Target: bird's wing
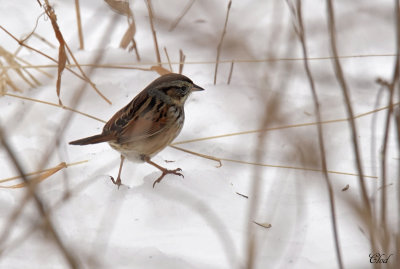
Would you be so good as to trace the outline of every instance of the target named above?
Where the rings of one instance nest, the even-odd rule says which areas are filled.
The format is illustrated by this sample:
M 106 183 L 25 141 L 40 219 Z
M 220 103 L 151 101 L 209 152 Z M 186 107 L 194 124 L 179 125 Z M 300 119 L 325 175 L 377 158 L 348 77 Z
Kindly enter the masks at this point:
M 167 119 L 168 105 L 153 96 L 149 96 L 146 91 L 142 91 L 126 106 L 115 114 L 105 126 L 103 132 L 109 132 L 114 133 L 119 143 L 124 143 L 143 139 L 152 136 L 161 132 L 166 128 L 168 128 L 171 121 Z

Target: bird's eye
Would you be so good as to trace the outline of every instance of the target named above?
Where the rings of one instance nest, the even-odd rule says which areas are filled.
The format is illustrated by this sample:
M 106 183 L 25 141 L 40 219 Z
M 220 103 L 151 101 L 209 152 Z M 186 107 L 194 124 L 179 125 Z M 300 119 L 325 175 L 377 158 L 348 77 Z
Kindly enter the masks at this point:
M 178 88 L 177 89 L 177 93 L 182 96 L 184 96 L 187 92 L 187 87 L 180 87 Z

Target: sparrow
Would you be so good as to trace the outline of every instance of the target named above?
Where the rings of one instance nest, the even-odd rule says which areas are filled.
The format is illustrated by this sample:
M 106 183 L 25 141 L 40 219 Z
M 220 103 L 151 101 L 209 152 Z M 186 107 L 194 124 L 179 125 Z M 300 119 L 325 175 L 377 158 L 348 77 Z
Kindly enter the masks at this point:
M 151 83 L 144 89 L 129 103 L 115 114 L 105 125 L 101 134 L 96 135 L 69 142 L 72 145 L 84 145 L 101 143 L 106 142 L 115 150 L 121 154 L 121 160 L 118 175 L 116 180 L 111 176 L 111 181 L 119 187 L 122 183 L 121 178 L 121 171 L 125 159 L 135 162 L 145 162 L 159 169 L 162 173 L 160 177 L 154 181 L 153 188 L 168 174 L 173 174 L 184 177 L 180 168 L 169 170 L 151 161 L 151 158 L 161 151 L 173 141 L 179 134 L 182 129 L 185 120 L 184 105 L 190 94 L 194 91 L 203 91 L 204 89 L 196 85 L 187 77 L 181 74 L 169 73 L 158 78 Z

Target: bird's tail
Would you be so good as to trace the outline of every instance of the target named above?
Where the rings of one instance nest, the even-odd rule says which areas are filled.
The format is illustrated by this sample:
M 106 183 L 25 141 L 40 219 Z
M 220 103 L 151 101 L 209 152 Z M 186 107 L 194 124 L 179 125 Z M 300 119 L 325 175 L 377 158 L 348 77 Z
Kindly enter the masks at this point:
M 73 141 L 69 142 L 69 144 L 74 145 L 82 145 L 95 144 L 99 143 L 106 142 L 113 140 L 113 137 L 110 135 L 102 134 L 98 134 L 100 135 L 96 135 Z

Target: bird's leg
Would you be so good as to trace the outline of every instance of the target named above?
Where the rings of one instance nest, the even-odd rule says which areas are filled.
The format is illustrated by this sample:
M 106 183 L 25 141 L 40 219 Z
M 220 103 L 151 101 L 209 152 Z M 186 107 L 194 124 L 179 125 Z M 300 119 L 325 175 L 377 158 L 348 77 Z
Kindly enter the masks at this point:
M 155 186 L 155 185 L 161 181 L 165 175 L 169 174 L 173 174 L 178 175 L 184 177 L 183 174 L 179 173 L 179 172 L 183 170 L 179 168 L 173 170 L 169 170 L 151 161 L 149 157 L 144 157 L 144 161 L 152 165 L 162 171 L 162 175 L 156 180 L 155 180 L 153 184 L 153 189 Z
M 119 170 L 118 175 L 116 181 L 111 175 L 111 179 L 114 184 L 118 186 L 118 190 L 121 184 L 122 186 L 122 182 L 120 177 L 123 164 L 123 163 L 125 159 L 125 158 L 121 153 L 121 158 Z

